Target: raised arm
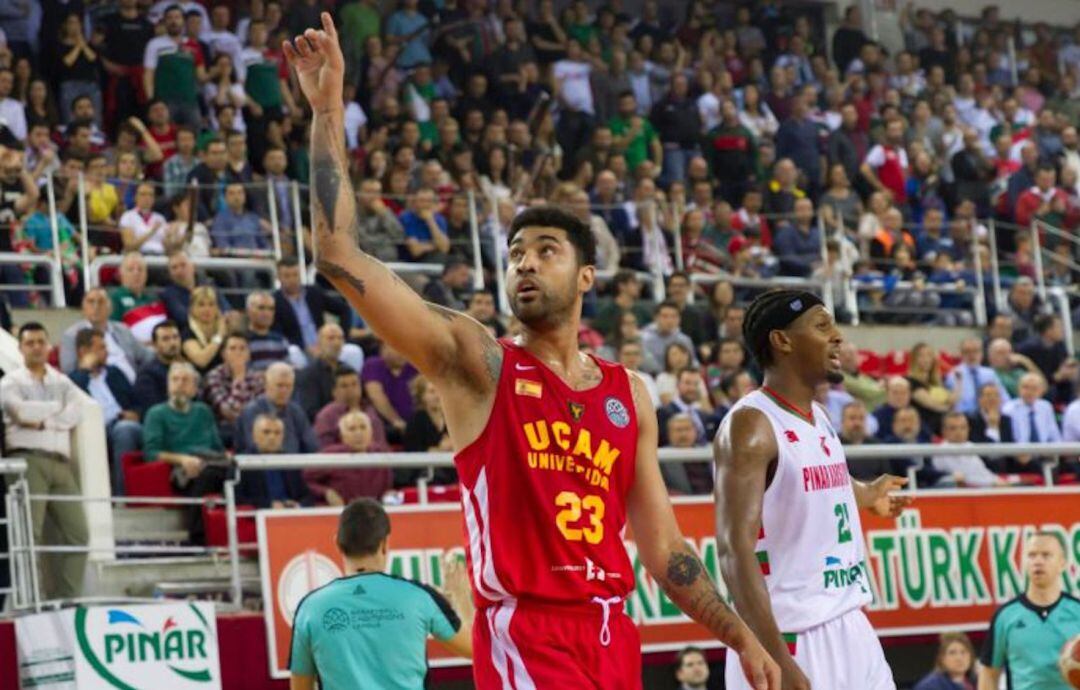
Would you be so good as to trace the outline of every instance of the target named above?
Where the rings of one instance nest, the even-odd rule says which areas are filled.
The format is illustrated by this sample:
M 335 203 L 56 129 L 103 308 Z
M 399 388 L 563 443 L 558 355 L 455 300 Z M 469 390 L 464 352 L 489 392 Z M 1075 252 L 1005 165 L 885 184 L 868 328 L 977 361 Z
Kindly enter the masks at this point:
M 755 549 L 762 522 L 762 506 L 769 468 L 777 457 L 778 450 L 772 429 L 764 415 L 755 409 L 738 410 L 717 437 L 714 447 L 716 464 L 717 530 L 717 554 L 723 576 L 737 610 L 766 649 L 779 664 L 783 672 L 783 687 L 787 690 L 809 690 L 809 681 L 796 664 L 783 639 L 773 614 L 765 581 L 755 554 Z
M 377 336 L 391 345 L 438 385 L 451 380 L 486 394 L 493 391 L 501 363 L 501 348 L 481 325 L 467 317 L 424 301 L 384 264 L 359 249 L 355 193 L 350 182 L 344 136 L 344 108 L 342 94 L 344 61 L 333 22 L 328 13 L 322 13 L 323 31 L 309 29 L 291 43 L 284 43 L 285 54 L 296 71 L 300 85 L 314 111 L 311 144 L 314 229 L 318 245 L 318 270 L 341 292 Z
M 683 612 L 708 629 L 718 639 L 737 652 L 745 675 L 755 690 L 780 690 L 780 671 L 745 623 L 728 607 L 698 556 L 687 544 L 678 526 L 660 471 L 657 457 L 658 437 L 657 416 L 644 383 L 635 375 L 631 373 L 631 384 L 639 427 L 635 482 L 629 496 L 628 512 L 630 524 L 642 563 L 667 595 Z

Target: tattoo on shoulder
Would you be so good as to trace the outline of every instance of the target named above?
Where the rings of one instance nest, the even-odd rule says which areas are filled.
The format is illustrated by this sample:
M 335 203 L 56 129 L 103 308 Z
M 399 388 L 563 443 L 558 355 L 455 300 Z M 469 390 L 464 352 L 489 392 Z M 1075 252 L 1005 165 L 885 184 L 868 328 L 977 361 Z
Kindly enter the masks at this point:
M 360 296 L 365 295 L 365 284 L 362 279 L 354 275 L 343 267 L 326 259 L 320 258 L 317 263 L 318 270 L 328 279 L 332 281 L 339 281 L 344 283 L 350 287 Z
M 667 579 L 673 584 L 680 586 L 689 586 L 699 578 L 704 571 L 701 563 L 694 555 L 684 552 L 676 552 L 671 554 L 667 568 Z
M 483 353 L 486 369 L 492 383 L 497 383 L 501 373 L 503 358 L 503 350 L 496 340 L 492 340 L 485 345 L 484 353 Z
M 445 321 L 450 322 L 454 321 L 458 315 L 456 311 L 431 302 L 425 302 L 428 310 L 444 319 Z

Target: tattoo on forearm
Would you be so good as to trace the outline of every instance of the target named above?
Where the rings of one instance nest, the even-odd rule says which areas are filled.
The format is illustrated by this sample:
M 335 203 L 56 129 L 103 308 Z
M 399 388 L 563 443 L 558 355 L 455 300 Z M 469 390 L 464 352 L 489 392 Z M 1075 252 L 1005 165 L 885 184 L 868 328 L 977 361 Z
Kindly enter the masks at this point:
M 312 158 L 312 178 L 315 195 L 319 206 L 326 217 L 326 227 L 330 234 L 334 232 L 335 211 L 340 189 L 341 177 L 337 168 L 337 162 L 329 152 L 322 152 Z
M 666 594 L 681 610 L 713 632 L 721 641 L 732 642 L 738 629 L 738 618 L 727 604 L 706 572 L 699 558 L 688 550 L 673 552 L 669 558 L 665 582 L 661 583 Z
M 702 566 L 699 560 L 695 557 L 689 554 L 681 552 L 671 554 L 667 568 L 667 578 L 670 583 L 680 586 L 689 586 L 702 574 Z
M 333 282 L 339 282 L 343 283 L 354 290 L 360 296 L 365 295 L 365 284 L 362 279 L 354 275 L 343 267 L 326 259 L 320 258 L 317 263 L 318 271 Z

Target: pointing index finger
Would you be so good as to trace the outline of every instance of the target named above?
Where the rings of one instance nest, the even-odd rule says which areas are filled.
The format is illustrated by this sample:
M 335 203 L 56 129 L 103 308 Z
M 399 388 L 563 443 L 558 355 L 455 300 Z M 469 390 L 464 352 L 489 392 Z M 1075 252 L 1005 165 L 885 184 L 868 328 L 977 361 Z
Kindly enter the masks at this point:
M 337 36 L 336 28 L 331 15 L 329 12 L 321 12 L 321 20 L 323 28 L 329 38 L 336 40 Z

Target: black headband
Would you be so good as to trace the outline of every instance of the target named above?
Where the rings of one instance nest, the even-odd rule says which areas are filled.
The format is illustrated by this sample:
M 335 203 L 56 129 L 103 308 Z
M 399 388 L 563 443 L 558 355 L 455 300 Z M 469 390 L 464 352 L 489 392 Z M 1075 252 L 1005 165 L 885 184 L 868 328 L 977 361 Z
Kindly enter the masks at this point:
M 768 345 L 769 334 L 774 330 L 783 330 L 805 313 L 816 306 L 824 304 L 821 298 L 813 293 L 801 290 L 778 290 L 760 296 L 751 307 L 749 311 L 756 313 L 748 314 L 744 322 L 744 340 L 754 353 L 763 352 Z

